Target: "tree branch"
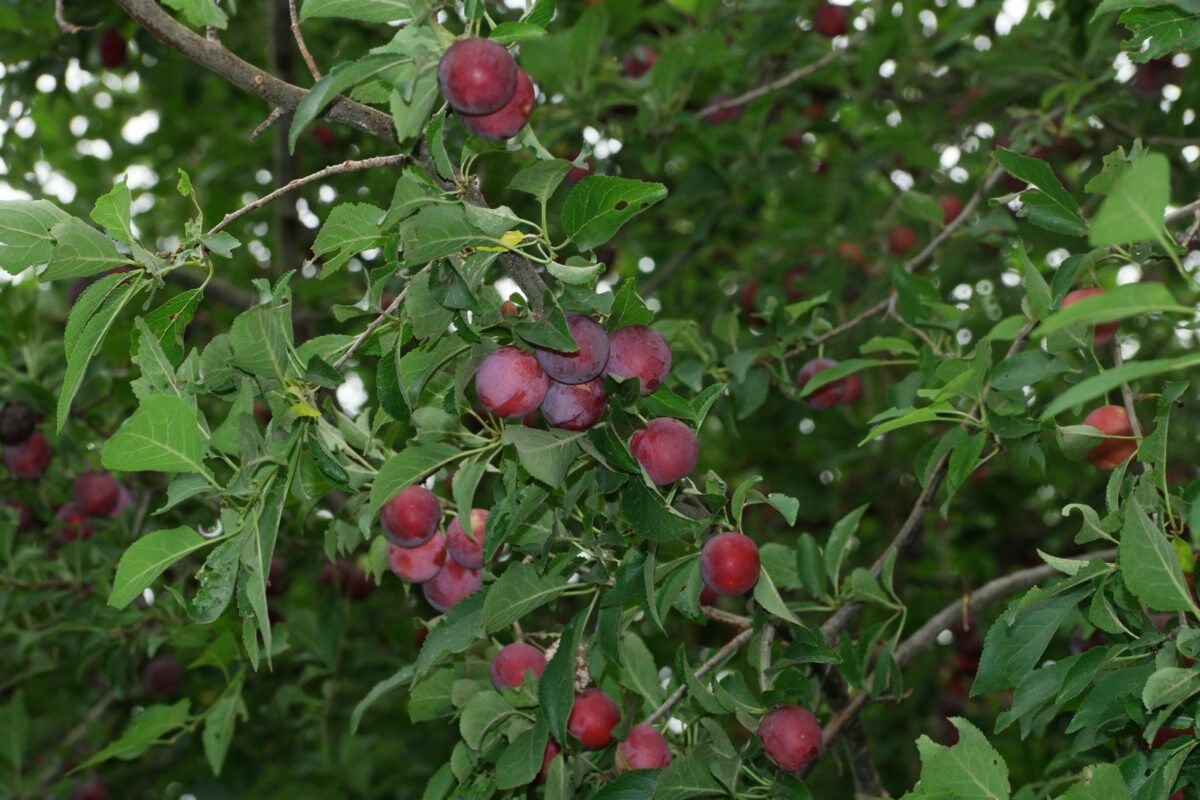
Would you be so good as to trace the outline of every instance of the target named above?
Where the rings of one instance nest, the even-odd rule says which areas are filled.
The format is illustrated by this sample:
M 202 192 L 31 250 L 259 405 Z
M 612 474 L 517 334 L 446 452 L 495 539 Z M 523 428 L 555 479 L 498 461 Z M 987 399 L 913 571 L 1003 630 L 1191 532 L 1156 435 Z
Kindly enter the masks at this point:
M 1054 576 L 1063 574 L 1050 565 L 1041 565 L 998 578 L 985 584 L 965 599 L 968 608 L 981 608 L 1031 587 Z M 896 648 L 893 657 L 898 667 L 902 668 L 931 646 L 940 632 L 953 626 L 962 614 L 964 601 L 961 597 L 943 608 Z M 869 692 L 860 692 L 850 698 L 850 702 L 823 727 L 824 746 L 828 747 L 842 735 L 850 724 L 871 700 Z M 1081 561 L 1112 560 L 1116 555 L 1116 550 L 1106 550 L 1079 557 Z M 873 679 L 869 677 L 864 683 L 869 685 Z
M 209 236 L 222 231 L 239 218 L 272 202 L 278 198 L 311 183 L 333 176 L 383 167 L 396 166 L 412 162 L 413 158 L 406 153 L 397 155 L 381 156 L 354 161 L 347 161 L 327 167 L 309 175 L 298 178 L 241 208 L 229 213 L 209 231 Z
M 292 33 L 299 51 L 315 82 L 323 78 L 321 72 L 308 49 L 302 33 L 296 8 L 295 0 L 287 0 L 289 10 Z
M 1196 200 L 1165 215 L 1164 220 L 1165 224 L 1171 224 L 1192 218 L 1196 214 L 1200 211 L 1200 200 Z
M 363 343 L 386 321 L 395 313 L 402 303 L 410 287 L 406 286 L 383 311 L 378 317 L 368 324 L 367 328 L 352 341 L 347 350 L 333 365 L 334 369 L 341 370 Z
M 696 668 L 694 676 L 698 678 L 706 674 L 722 662 L 750 639 L 754 633 L 753 628 L 746 628 L 723 646 L 706 661 Z M 676 688 L 668 698 L 645 719 L 643 724 L 650 725 L 665 716 L 670 710 L 687 692 L 687 683 L 685 682 Z
M 55 0 L 54 15 L 54 19 L 59 29 L 65 34 L 72 35 L 80 33 L 87 28 L 72 23 L 65 18 L 64 0 Z

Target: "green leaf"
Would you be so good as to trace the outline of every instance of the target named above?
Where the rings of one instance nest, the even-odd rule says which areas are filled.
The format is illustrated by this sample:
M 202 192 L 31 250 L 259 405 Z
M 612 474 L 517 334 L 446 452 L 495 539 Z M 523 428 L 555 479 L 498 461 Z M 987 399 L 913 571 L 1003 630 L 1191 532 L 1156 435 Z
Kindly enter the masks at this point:
M 382 234 L 380 223 L 384 215 L 383 210 L 373 205 L 362 203 L 344 203 L 334 207 L 321 227 L 312 247 L 314 254 L 326 258 L 321 273 L 322 278 L 328 277 L 347 263 L 351 257 L 379 245 Z
M 453 686 L 460 676 L 460 670 L 444 669 L 434 673 L 411 691 L 409 701 L 409 718 L 414 723 L 431 720 L 450 715 L 453 710 Z
M 356 733 L 361 723 L 362 716 L 378 699 L 400 687 L 408 685 L 412 680 L 415 674 L 414 665 L 406 664 L 387 678 L 375 684 L 372 688 L 354 708 L 351 714 L 350 723 L 350 734 Z
M 1053 231 L 1069 235 L 1083 236 L 1087 234 L 1088 227 L 1079 212 L 1077 203 L 1066 190 L 1046 162 L 999 147 L 993 154 L 997 161 L 1011 175 L 1032 185 L 1036 189 L 1023 191 L 1021 197 L 1024 211 L 1035 224 Z
M 498 25 L 493 29 L 489 37 L 493 41 L 502 44 L 506 44 L 538 38 L 546 35 L 546 31 L 542 26 L 527 22 L 506 22 Z
M 684 516 L 667 504 L 659 494 L 639 481 L 631 481 L 622 488 L 620 500 L 622 515 L 632 526 L 635 532 L 649 540 L 661 542 L 672 541 L 697 532 L 704 526 L 704 520 L 695 520 Z
M 563 629 L 557 650 L 547 665 L 538 685 L 539 703 L 555 741 L 566 742 L 566 725 L 575 697 L 575 673 L 576 655 L 591 613 L 591 606 L 579 611 Z
M 593 796 L 592 800 L 649 800 L 655 796 L 655 790 L 660 779 L 661 770 L 655 769 L 641 769 L 621 773 L 615 780 L 605 785 Z
M 172 529 L 151 532 L 136 540 L 123 554 L 118 564 L 108 602 L 114 608 L 123 608 L 142 593 L 150 584 L 170 566 L 186 556 L 221 540 L 202 537 L 191 528 L 185 526 Z
M 1192 611 L 1196 609 L 1182 571 L 1162 527 L 1154 522 L 1143 505 L 1138 493 L 1130 494 L 1125 510 L 1125 520 L 1121 533 L 1118 561 L 1124 583 L 1134 595 L 1155 611 Z
M 438 97 L 439 88 L 437 81 L 436 71 L 431 69 L 423 72 L 417 72 L 411 88 L 411 94 L 407 94 L 400 83 L 392 92 L 390 98 L 390 108 L 394 123 L 398 142 L 406 143 L 419 136 L 424 129 Z M 410 69 L 415 73 L 417 69 L 414 64 Z
M 233 363 L 237 368 L 254 376 L 282 381 L 297 374 L 298 369 L 292 360 L 293 336 L 289 305 L 261 305 L 250 309 L 234 319 L 229 334 L 229 340 L 233 353 Z
M 626 630 L 620 641 L 619 648 L 621 671 L 624 684 L 639 695 L 653 707 L 662 702 L 662 692 L 659 685 L 658 670 L 651 652 L 642 639 L 631 630 Z
M 547 271 L 554 277 L 565 284 L 573 286 L 589 286 L 607 267 L 601 263 L 581 265 L 566 265 L 553 262 L 546 264 Z
M 551 159 L 537 162 L 517 173 L 510 182 L 509 188 L 518 191 L 534 196 L 541 203 L 545 203 L 555 191 L 572 168 L 572 162 L 562 159 Z
M 183 699 L 172 705 L 153 705 L 142 710 L 133 716 L 120 737 L 76 768 L 82 770 L 113 758 L 124 760 L 131 760 L 138 757 L 151 746 L 160 742 L 169 734 L 184 726 L 187 721 L 191 700 Z
M 55 242 L 50 230 L 56 225 L 73 218 L 48 200 L 13 201 L 0 201 L 0 268 L 15 274 L 49 260 Z
M 485 633 L 490 634 L 507 627 L 534 610 L 554 600 L 568 588 L 565 580 L 554 576 L 545 576 L 538 574 L 537 568 L 531 564 L 518 562 L 511 564 L 489 588 L 482 612 L 482 622 Z
M 406 264 L 415 266 L 429 262 L 466 248 L 494 244 L 494 240 L 475 227 L 468 219 L 466 211 L 461 205 L 433 205 L 424 207 L 400 225 L 401 244 Z
M 942 225 L 944 216 L 938 200 L 929 194 L 911 190 L 899 194 L 899 207 L 901 212 L 913 219 L 938 225 Z
M 144 285 L 141 277 L 117 274 L 100 280 L 82 296 L 69 317 L 64 337 L 64 348 L 66 352 L 66 367 L 58 400 L 56 416 L 59 432 L 68 420 L 72 402 L 83 382 L 88 365 L 102 344 L 120 312 L 140 293 Z
M 294 113 L 289 133 L 289 151 L 293 153 L 300 134 L 335 98 L 351 87 L 383 72 L 412 60 L 410 55 L 392 52 L 381 52 L 368 55 L 357 61 L 340 63 L 312 86 L 304 96 Z M 210 0 L 190 0 L 196 2 L 211 4 Z
M 1164 239 L 1164 215 L 1170 196 L 1170 169 L 1168 159 L 1160 154 L 1148 154 L 1139 159 L 1118 179 L 1105 198 L 1093 221 L 1088 243 L 1094 246 L 1107 246 Z
M 191 321 L 203 295 L 200 289 L 191 289 L 176 295 L 146 315 L 143 321 L 148 329 L 159 342 L 167 358 L 173 363 L 177 363 L 183 356 L 183 333 Z
M 244 673 L 239 673 L 206 713 L 202 739 L 205 755 L 214 774 L 219 776 L 232 740 L 239 710 L 244 711 L 241 694 L 244 681 Z
M 950 721 L 959 730 L 959 742 L 951 747 L 939 745 L 926 736 L 922 736 L 916 741 L 922 764 L 920 779 L 914 788 L 914 796 L 922 798 L 953 798 L 957 800 L 1007 800 L 1010 796 L 1008 768 L 1003 758 L 978 729 L 965 719 L 953 716 Z
M 409 446 L 386 461 L 375 477 L 370 496 L 369 515 L 375 517 L 385 502 L 400 491 L 463 455 L 457 447 L 443 442 L 431 442 L 413 441 Z
M 857 532 L 862 517 L 870 504 L 864 504 L 843 517 L 834 526 L 825 547 L 824 557 L 826 572 L 832 586 L 836 589 L 839 584 L 839 578 L 842 564 L 848 552 L 853 537 Z
M 130 219 L 131 196 L 127 183 L 123 180 L 116 184 L 110 192 L 97 200 L 91 214 L 92 220 L 107 230 L 108 234 L 114 238 L 127 244 L 133 245 L 137 242 L 131 230 Z
M 398 223 L 410 216 L 422 207 L 428 205 L 436 200 L 440 192 L 423 171 L 414 167 L 406 170 L 397 181 L 390 204 L 380 226 L 385 231 L 389 230 Z
M 1200 690 L 1200 674 L 1191 668 L 1173 667 L 1163 667 L 1150 676 L 1142 690 L 1142 702 L 1148 710 L 1152 710 L 1181 703 Z
M 1090 590 L 1087 586 L 1062 594 L 1039 596 L 1040 589 L 1031 590 L 1026 597 L 1013 602 L 1010 616 L 1015 613 L 1015 619 L 1003 618 L 991 626 L 985 638 L 985 644 L 978 671 L 971 692 L 973 697 L 985 692 L 1012 688 L 1039 663 L 1046 648 L 1063 622 Z
M 163 0 L 164 4 L 182 13 L 185 19 L 190 26 L 198 28 L 211 27 L 223 30 L 227 27 L 228 17 L 212 0 Z
M 38 276 L 41 281 L 50 281 L 75 278 L 86 278 L 116 268 L 131 265 L 132 261 L 118 251 L 112 240 L 85 222 L 72 217 L 55 224 L 50 232 L 55 242 L 47 268 Z
M 845 377 L 859 372 L 865 369 L 881 366 L 888 366 L 895 362 L 884 360 L 862 359 L 848 359 L 815 374 L 805 385 L 798 395 L 802 398 L 807 397 L 820 388 Z
M 502 790 L 522 787 L 532 783 L 541 768 L 549 735 L 549 729 L 544 718 L 539 716 L 536 723 L 516 737 L 501 755 L 496 764 L 497 788 Z
M 476 693 L 468 702 L 459 719 L 459 729 L 464 743 L 473 750 L 480 749 L 483 738 L 487 732 L 510 716 L 518 712 L 498 692 L 488 689 Z
M 1190 368 L 1200 365 L 1200 355 L 1187 355 L 1171 358 L 1140 362 L 1129 362 L 1107 370 L 1083 381 L 1057 396 L 1042 412 L 1040 419 L 1045 421 L 1066 410 L 1103 395 L 1125 383 L 1129 383 L 1146 377 Z
M 0 757 L 19 772 L 30 743 L 30 721 L 22 692 L 17 690 L 6 705 L 0 708 Z
M 1200 11 L 1190 5 L 1188 13 L 1156 2 L 1159 7 L 1130 9 L 1121 15 L 1120 22 L 1133 33 L 1124 46 L 1135 63 L 1145 63 L 1177 52 L 1193 50 L 1200 46 Z M 1183 8 L 1183 0 L 1175 0 L 1174 5 Z
M 174 395 L 153 395 L 142 400 L 137 410 L 104 445 L 101 460 L 104 468 L 116 471 L 147 471 L 208 473 L 202 462 L 208 439 L 201 430 L 196 410 L 186 400 Z
M 753 593 L 756 602 L 765 610 L 774 616 L 796 625 L 802 625 L 800 621 L 790 610 L 780 595 L 769 573 L 765 570 L 761 570 L 758 580 L 754 586 Z
M 485 591 L 475 592 L 463 599 L 442 616 L 439 623 L 429 633 L 415 664 L 415 678 L 420 679 L 445 656 L 463 652 L 484 636 L 482 624 L 483 610 L 487 596 L 491 591 L 490 587 Z
M 337 18 L 348 19 L 371 23 L 385 23 L 412 18 L 414 14 L 409 0 L 305 0 L 300 11 L 300 21 L 316 18 Z
M 685 800 L 696 797 L 708 797 L 729 796 L 712 775 L 709 765 L 715 757 L 709 748 L 704 746 L 698 746 L 676 758 L 667 767 L 660 771 L 659 780 L 653 795 L 654 800 Z
M 1081 774 L 1080 782 L 1073 786 L 1063 795 L 1061 800 L 1111 800 L 1111 798 L 1122 797 L 1129 791 L 1120 770 L 1117 766 L 1110 764 L 1098 764 L 1084 769 Z
M 580 453 L 578 442 L 584 433 L 555 430 L 542 430 L 520 426 L 506 426 L 502 435 L 502 441 L 515 447 L 522 467 L 534 478 L 555 489 L 561 488 L 567 473 Z
M 644 301 L 636 292 L 635 282 L 631 280 L 621 282 L 614 297 L 611 311 L 607 324 L 608 329 L 615 332 L 621 328 L 634 325 L 647 325 L 653 321 L 654 315 L 647 307 Z
M 589 250 L 605 243 L 630 219 L 666 198 L 668 189 L 661 184 L 616 177 L 594 175 L 583 178 L 572 190 L 565 201 L 562 211 L 562 224 L 569 238 L 580 250 Z

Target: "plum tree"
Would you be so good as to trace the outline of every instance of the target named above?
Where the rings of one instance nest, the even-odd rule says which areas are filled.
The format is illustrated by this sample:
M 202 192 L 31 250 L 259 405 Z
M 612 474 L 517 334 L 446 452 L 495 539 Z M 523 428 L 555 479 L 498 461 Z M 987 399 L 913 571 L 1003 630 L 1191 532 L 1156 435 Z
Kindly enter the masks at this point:
M 543 416 L 548 424 L 553 427 L 577 431 L 585 430 L 592 427 L 601 417 L 607 405 L 607 394 L 604 387 L 603 379 L 598 378 L 585 383 L 571 384 L 552 382 L 540 407 Z
M 526 675 L 532 673 L 535 678 L 540 678 L 546 668 L 546 659 L 542 651 L 528 644 L 518 642 L 505 645 L 493 658 L 490 665 L 490 674 L 493 686 L 498 690 L 502 688 L 518 688 L 523 684 Z
M 672 360 L 670 348 L 660 334 L 648 326 L 635 325 L 622 328 L 613 333 L 610 339 L 610 353 L 606 368 L 606 373 L 622 379 L 637 378 L 640 382 L 642 395 L 648 394 L 656 389 L 670 372 Z
M 1087 459 L 1095 466 L 1103 470 L 1113 470 L 1137 451 L 1139 445 L 1134 437 L 1132 425 L 1124 406 L 1106 405 L 1095 409 L 1085 417 L 1082 424 L 1094 427 L 1105 437 L 1088 452 Z
M 74 504 L 77 509 L 90 516 L 110 516 L 117 510 L 121 501 L 122 489 L 120 485 L 112 475 L 106 472 L 87 472 L 77 477 L 74 488 Z
M 784 705 L 774 709 L 762 718 L 757 731 L 757 735 L 767 756 L 782 769 L 788 772 L 798 772 L 813 762 L 820 755 L 822 736 L 820 724 L 810 710 L 794 705 Z
M 155 698 L 168 697 L 176 694 L 180 689 L 184 676 L 184 668 L 176 658 L 169 654 L 158 654 L 144 665 L 141 674 L 142 687 L 147 695 Z
M 1095 325 L 1093 336 L 1093 346 L 1098 349 L 1113 340 L 1119 328 L 1119 321 L 1106 322 Z M 1071 292 L 1064 297 L 1061 303 L 1061 308 L 1065 309 L 1074 304 L 1086 298 L 1105 295 L 1104 289 L 1096 287 L 1079 289 Z
M 446 559 L 447 550 L 445 536 L 439 532 L 435 532 L 433 536 L 421 545 L 409 547 L 400 547 L 389 543 L 388 552 L 388 560 L 390 568 L 396 576 L 410 583 L 423 583 L 435 577 L 443 567 Z
M 634 432 L 630 440 L 630 451 L 642 466 L 654 484 L 665 485 L 686 477 L 695 469 L 699 456 L 699 445 L 695 433 L 684 423 L 672 418 L 657 418 L 649 421 L 645 428 Z
M 820 2 L 813 11 L 813 27 L 818 33 L 827 38 L 833 38 L 844 35 L 848 31 L 849 21 L 849 12 L 845 7 L 826 2 Z
M 915 230 L 911 227 L 907 225 L 899 225 L 890 230 L 887 238 L 889 250 L 894 254 L 899 255 L 907 252 L 917 245 L 919 238 Z
M 752 539 L 739 532 L 729 531 L 715 535 L 704 544 L 700 558 L 700 573 L 704 585 L 717 595 L 732 596 L 741 595 L 753 588 L 758 581 L 760 570 L 760 558 L 757 546 Z
M 388 500 L 383 506 L 380 513 L 381 526 L 385 536 L 390 543 L 398 547 L 417 547 L 429 541 L 437 531 L 441 516 L 441 504 L 436 495 L 424 486 L 414 485 L 406 488 Z
M 807 396 L 806 402 L 815 409 L 825 410 L 837 405 L 849 405 L 855 403 L 861 397 L 863 390 L 861 378 L 856 373 L 834 380 L 816 389 Z M 797 373 L 796 386 L 801 390 L 819 373 L 837 365 L 837 361 L 826 358 L 818 358 L 805 363 Z
M 458 40 L 446 50 L 438 65 L 437 74 L 440 91 L 454 110 L 464 115 L 486 115 L 500 111 L 513 98 L 518 86 L 518 68 L 511 54 L 502 46 L 486 39 L 472 37 Z
M 20 444 L 4 447 L 4 463 L 14 477 L 30 479 L 39 477 L 44 473 L 53 456 L 53 449 L 49 441 L 41 431 L 35 431 Z
M 0 445 L 7 446 L 16 446 L 26 441 L 34 432 L 39 421 L 39 415 L 35 410 L 26 404 L 18 403 L 6 403 L 0 411 Z
M 615 701 L 604 692 L 596 688 L 588 688 L 576 694 L 575 699 L 568 717 L 567 728 L 568 733 L 579 742 L 584 750 L 598 750 L 607 747 L 612 741 L 612 733 L 620 721 L 620 711 Z
M 459 115 L 466 128 L 476 135 L 486 139 L 498 141 L 514 137 L 529 121 L 535 106 L 536 94 L 532 81 L 525 71 L 519 69 L 516 89 L 508 103 L 493 113 L 480 115 Z
M 536 410 L 542 402 L 549 387 L 549 380 L 539 364 L 535 356 L 510 346 L 497 349 L 484 358 L 477 371 L 475 378 L 476 393 L 485 408 L 498 416 L 508 418 L 522 417 Z
M 480 570 L 463 566 L 452 558 L 445 560 L 443 567 L 433 578 L 422 584 L 422 591 L 428 603 L 439 612 L 446 612 L 464 598 L 481 588 L 482 584 L 482 576 Z
M 651 725 L 641 724 L 632 726 L 625 739 L 618 744 L 615 759 L 618 770 L 623 771 L 642 769 L 657 769 L 667 767 L 671 762 L 672 758 L 669 746 L 664 736 Z
M 547 349 L 536 349 L 535 355 L 541 368 L 552 381 L 564 384 L 582 384 L 593 380 L 603 372 L 608 361 L 610 351 L 609 338 L 602 326 L 590 317 L 576 313 L 568 313 L 567 318 L 568 328 L 578 347 L 574 353 L 562 353 Z
M 462 516 L 456 517 L 447 528 L 447 550 L 450 557 L 460 565 L 476 570 L 481 569 L 483 565 L 483 549 L 486 526 L 489 514 L 486 509 L 474 508 L 469 513 L 471 532 L 469 536 L 462 523 Z

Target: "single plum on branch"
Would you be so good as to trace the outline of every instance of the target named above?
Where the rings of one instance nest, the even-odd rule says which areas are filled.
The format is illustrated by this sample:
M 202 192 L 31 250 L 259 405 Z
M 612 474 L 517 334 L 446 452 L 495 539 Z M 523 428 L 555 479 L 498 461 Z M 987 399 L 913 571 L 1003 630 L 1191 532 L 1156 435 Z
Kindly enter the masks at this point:
M 773 710 L 764 716 L 756 732 L 767 756 L 782 769 L 789 772 L 798 772 L 814 761 L 820 754 L 822 736 L 820 724 L 809 710 L 793 705 L 784 705 Z
M 671 762 L 672 758 L 669 746 L 664 736 L 656 729 L 650 725 L 640 724 L 632 727 L 624 740 L 617 745 L 616 764 L 619 771 L 666 768 Z
M 1113 470 L 1137 451 L 1138 446 L 1129 417 L 1124 406 L 1106 405 L 1095 409 L 1084 418 L 1083 424 L 1096 428 L 1105 437 L 1087 455 L 1088 462 L 1103 470 Z
M 672 418 L 657 418 L 649 421 L 644 429 L 636 431 L 630 439 L 630 451 L 643 467 L 653 483 L 660 485 L 670 484 L 689 475 L 696 467 L 699 455 L 699 445 L 695 433 L 684 423 Z
M 701 551 L 700 562 L 701 577 L 705 586 L 717 595 L 734 596 L 743 594 L 753 588 L 758 581 L 760 570 L 760 558 L 757 546 L 752 539 L 737 531 L 729 531 L 714 536 L 705 543 Z
M 552 382 L 540 407 L 543 417 L 550 426 L 567 430 L 579 431 L 591 428 L 601 417 L 607 405 L 607 396 L 602 379 L 598 378 L 588 382 L 574 385 Z
M 473 37 L 459 40 L 449 47 L 440 60 L 437 73 L 440 91 L 453 109 L 461 114 L 484 115 L 500 111 L 512 98 L 517 89 L 518 68 L 511 54 L 502 46 L 488 40 Z
M 422 584 L 422 590 L 425 598 L 433 608 L 440 612 L 446 612 L 464 598 L 481 588 L 482 578 L 480 571 L 463 566 L 452 558 L 446 560 L 441 570 L 430 580 Z
M 567 729 L 569 734 L 578 741 L 584 750 L 598 750 L 608 746 L 612 740 L 612 732 L 620 721 L 620 711 L 615 701 L 599 689 L 589 688 L 577 694 L 568 718 Z

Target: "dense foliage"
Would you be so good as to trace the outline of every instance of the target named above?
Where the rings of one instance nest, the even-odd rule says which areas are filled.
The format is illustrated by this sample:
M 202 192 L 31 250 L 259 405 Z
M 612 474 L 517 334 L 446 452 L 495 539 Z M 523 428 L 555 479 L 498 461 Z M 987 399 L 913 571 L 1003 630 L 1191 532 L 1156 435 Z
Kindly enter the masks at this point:
M 1200 42 L 1195 0 L 883 3 L 560 0 L 242 0 L 0 2 L 0 177 L 0 796 L 24 797 L 756 798 L 1167 798 L 1200 796 L 1195 716 L 1200 706 L 1200 613 L 1192 576 L 1200 529 L 1195 334 L 1200 213 L 1190 48 Z

